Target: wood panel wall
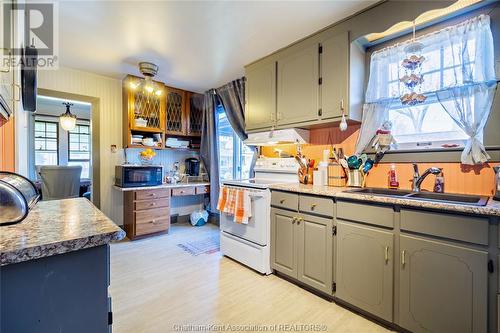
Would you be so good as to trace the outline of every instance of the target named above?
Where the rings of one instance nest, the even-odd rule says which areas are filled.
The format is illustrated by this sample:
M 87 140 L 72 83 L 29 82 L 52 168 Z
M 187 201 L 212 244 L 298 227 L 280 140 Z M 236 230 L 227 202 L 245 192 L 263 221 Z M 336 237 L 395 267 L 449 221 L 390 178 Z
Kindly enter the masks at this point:
M 463 165 L 460 163 L 419 163 L 419 167 L 421 172 L 427 168 L 433 166 L 442 167 L 445 180 L 445 191 L 451 193 L 459 193 L 485 195 L 492 196 L 494 188 L 494 172 L 492 167 L 500 165 L 500 163 L 490 163 L 480 166 L 471 167 Z M 337 148 L 342 147 L 347 155 L 353 154 L 359 130 L 359 125 L 353 125 L 345 132 L 340 132 L 337 127 L 317 129 L 312 129 L 310 133 L 310 144 L 302 145 L 302 153 L 308 158 L 314 159 L 319 162 L 322 158 L 323 154 L 323 150 L 328 149 L 330 141 Z M 372 169 L 367 179 L 366 187 L 387 187 L 387 174 L 392 163 L 381 163 Z M 411 189 L 412 182 L 413 170 L 411 163 L 395 163 L 401 189 Z M 295 156 L 296 152 L 296 145 L 281 145 L 278 147 L 263 147 L 262 154 L 268 157 L 276 157 L 275 148 L 284 149 L 282 150 Z M 429 176 L 422 184 L 423 189 L 432 191 L 434 183 L 434 176 Z

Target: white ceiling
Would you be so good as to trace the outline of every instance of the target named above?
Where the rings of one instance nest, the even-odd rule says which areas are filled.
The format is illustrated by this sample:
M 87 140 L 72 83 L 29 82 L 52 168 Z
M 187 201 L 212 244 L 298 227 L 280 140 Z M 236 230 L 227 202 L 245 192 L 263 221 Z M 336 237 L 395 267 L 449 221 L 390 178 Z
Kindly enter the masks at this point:
M 38 95 L 37 100 L 37 109 L 36 114 L 40 115 L 59 116 L 66 112 L 66 107 L 61 103 L 66 102 L 74 103 L 70 108 L 72 113 L 76 115 L 80 119 L 91 119 L 91 104 L 83 102 L 65 99 L 62 99 Z
M 243 66 L 368 6 L 377 0 L 333 0 L 329 1 L 128 1 L 61 1 L 59 8 L 59 43 L 60 65 L 89 71 L 122 79 L 127 73 L 139 75 L 136 64 L 140 61 L 152 61 L 160 66 L 158 79 L 172 86 L 199 92 L 222 85 L 243 75 Z

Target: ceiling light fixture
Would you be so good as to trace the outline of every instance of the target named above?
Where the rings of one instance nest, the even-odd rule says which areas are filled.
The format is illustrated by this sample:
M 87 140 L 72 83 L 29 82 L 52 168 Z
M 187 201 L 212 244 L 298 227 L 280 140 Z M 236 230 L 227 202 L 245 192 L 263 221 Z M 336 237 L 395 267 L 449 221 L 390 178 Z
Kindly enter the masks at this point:
M 60 115 L 59 120 L 60 118 L 60 124 L 63 129 L 67 131 L 69 131 L 73 130 L 76 126 L 76 119 L 77 119 L 76 115 L 72 114 L 69 107 L 73 106 L 73 103 L 65 102 L 61 103 L 66 106 L 66 112 Z
M 162 90 L 160 86 L 153 81 L 153 77 L 157 74 L 158 70 L 158 66 L 153 63 L 149 62 L 139 62 L 139 69 L 145 79 L 134 80 L 136 81 L 130 81 L 129 84 L 130 88 L 134 90 L 138 89 L 142 89 L 147 95 L 153 94 L 157 96 L 161 96 Z

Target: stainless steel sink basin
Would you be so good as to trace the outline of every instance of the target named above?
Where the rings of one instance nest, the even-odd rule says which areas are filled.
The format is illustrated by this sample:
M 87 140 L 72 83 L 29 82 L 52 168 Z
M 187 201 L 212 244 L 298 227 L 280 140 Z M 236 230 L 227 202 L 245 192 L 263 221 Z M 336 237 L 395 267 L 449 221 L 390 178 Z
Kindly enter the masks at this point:
M 449 194 L 442 193 L 424 192 L 417 193 L 413 193 L 408 196 L 409 198 L 416 199 L 431 201 L 437 201 L 442 202 L 464 204 L 469 205 L 484 206 L 488 201 L 488 197 L 482 196 L 471 195 Z
M 363 188 L 361 189 L 354 189 L 348 190 L 345 192 L 354 193 L 366 194 L 375 195 L 386 196 L 403 197 L 413 193 L 411 191 L 399 190 L 390 189 L 378 188 Z
M 481 206 L 485 206 L 488 201 L 488 197 L 484 196 L 471 195 L 451 194 L 428 192 L 416 192 L 401 190 L 396 190 L 380 188 L 363 188 L 361 189 L 354 189 L 348 190 L 345 192 L 354 193 L 365 194 L 398 198 L 404 198 L 418 200 L 422 200 L 434 202 L 451 203 L 466 205 Z

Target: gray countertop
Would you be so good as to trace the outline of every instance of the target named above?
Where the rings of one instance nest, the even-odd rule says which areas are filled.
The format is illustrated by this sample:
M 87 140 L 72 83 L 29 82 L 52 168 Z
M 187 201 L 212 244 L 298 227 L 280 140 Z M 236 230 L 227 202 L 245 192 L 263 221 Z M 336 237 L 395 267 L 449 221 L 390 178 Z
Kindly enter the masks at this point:
M 485 206 L 477 206 L 453 203 L 446 203 L 440 202 L 419 200 L 408 198 L 400 198 L 367 194 L 351 193 L 345 191 L 353 188 L 346 187 L 317 186 L 301 184 L 277 184 L 269 187 L 273 190 L 278 190 L 338 198 L 357 200 L 377 203 L 397 205 L 420 208 L 455 212 L 478 215 L 495 216 L 500 216 L 500 201 L 495 201 L 490 198 L 488 202 Z
M 208 186 L 211 184 L 208 182 L 193 182 L 191 183 L 185 183 L 169 184 L 165 184 L 153 186 L 133 187 L 126 187 L 128 188 L 119 187 L 115 185 L 113 187 L 117 190 L 122 192 L 131 191 L 146 190 L 150 190 L 168 188 L 176 188 L 189 187 L 204 186 Z
M 61 200 L 41 201 L 30 212 L 26 219 L 16 225 L 0 226 L 0 266 L 36 259 L 106 244 L 116 240 L 122 240 L 125 236 L 125 232 L 107 217 L 89 201 L 84 198 L 74 198 Z

